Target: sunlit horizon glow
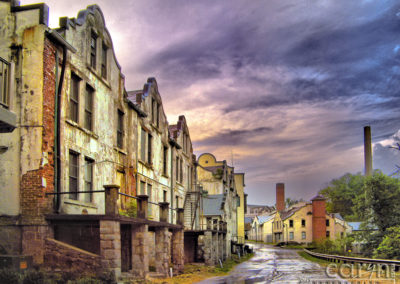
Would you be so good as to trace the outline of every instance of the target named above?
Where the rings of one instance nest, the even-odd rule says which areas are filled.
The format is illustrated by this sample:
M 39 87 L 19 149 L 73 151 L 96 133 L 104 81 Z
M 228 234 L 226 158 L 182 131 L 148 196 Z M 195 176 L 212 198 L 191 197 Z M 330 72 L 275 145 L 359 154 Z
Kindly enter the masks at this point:
M 103 13 L 112 38 L 118 61 L 126 78 L 126 90 L 141 89 L 148 77 L 156 77 L 169 123 L 176 124 L 179 115 L 186 115 L 196 155 L 210 151 L 220 160 L 233 161 L 236 172 L 244 172 L 249 204 L 275 204 L 275 182 L 285 182 L 286 196 L 308 200 L 331 180 L 348 172 L 355 173 L 364 171 L 363 150 L 363 126 L 371 125 L 374 147 L 374 168 L 379 168 L 388 174 L 396 170 L 396 164 L 400 163 L 400 152 L 386 147 L 399 141 L 400 118 L 398 114 L 400 103 L 398 88 L 400 81 L 400 39 L 398 35 L 400 24 L 400 5 L 395 0 L 356 1 L 332 0 L 312 2 L 295 0 L 285 1 L 220 1 L 202 0 L 194 2 L 180 0 L 128 1 L 113 1 L 102 0 L 97 2 Z M 94 2 L 85 0 L 57 1 L 45 1 L 50 8 L 50 27 L 57 28 L 59 17 L 76 17 L 78 12 Z M 21 5 L 31 4 L 38 1 L 22 0 Z

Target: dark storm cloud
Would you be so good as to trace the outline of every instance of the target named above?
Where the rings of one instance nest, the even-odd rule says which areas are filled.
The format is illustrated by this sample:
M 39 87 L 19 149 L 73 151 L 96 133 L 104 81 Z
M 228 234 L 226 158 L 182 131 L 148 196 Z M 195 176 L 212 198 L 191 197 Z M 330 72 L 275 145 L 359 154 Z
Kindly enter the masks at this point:
M 200 146 L 207 146 L 230 145 L 235 145 L 247 143 L 250 139 L 271 132 L 273 129 L 270 127 L 261 127 L 253 129 L 247 130 L 248 129 L 234 130 L 225 130 L 214 135 L 214 136 L 206 138 L 202 140 L 195 141 L 194 144 Z

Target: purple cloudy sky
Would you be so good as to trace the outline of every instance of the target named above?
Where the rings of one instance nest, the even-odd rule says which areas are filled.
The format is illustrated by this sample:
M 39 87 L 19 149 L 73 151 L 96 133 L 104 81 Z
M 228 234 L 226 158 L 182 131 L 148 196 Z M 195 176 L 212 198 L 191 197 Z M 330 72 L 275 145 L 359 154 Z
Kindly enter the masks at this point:
M 398 1 L 372 0 L 317 0 L 221 1 L 208 0 L 190 1 L 150 0 L 132 1 L 102 1 L 97 2 L 106 17 L 106 24 L 112 35 L 117 56 L 126 77 L 127 90 L 140 89 L 148 77 L 156 77 L 170 124 L 175 123 L 179 114 L 184 114 L 188 121 L 196 153 L 213 152 L 218 159 L 232 161 L 232 152 L 236 172 L 246 172 L 246 187 L 250 204 L 275 204 L 275 182 L 285 182 L 287 197 L 308 199 L 333 178 L 338 177 L 347 172 L 355 173 L 363 170 L 363 126 L 371 124 L 374 146 L 374 168 L 382 168 L 388 173 L 395 171 L 395 164 L 400 164 L 400 152 L 388 149 L 387 145 L 399 140 L 400 134 L 396 134 L 400 126 L 400 5 Z M 46 1 L 50 9 L 50 27 L 57 27 L 59 16 L 77 17 L 77 12 L 94 2 L 85 0 L 55 1 Z M 29 4 L 37 1 L 22 0 L 20 4 Z

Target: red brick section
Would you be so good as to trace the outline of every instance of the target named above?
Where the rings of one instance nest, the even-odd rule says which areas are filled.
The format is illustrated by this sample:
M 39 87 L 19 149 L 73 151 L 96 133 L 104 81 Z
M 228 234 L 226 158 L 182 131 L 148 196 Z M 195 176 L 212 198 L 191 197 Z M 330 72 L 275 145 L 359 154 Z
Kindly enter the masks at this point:
M 276 186 L 276 207 L 277 211 L 281 211 L 285 210 L 285 196 L 284 187 L 284 183 L 277 183 Z
M 34 262 L 38 264 L 43 262 L 44 235 L 49 231 L 45 220 L 44 215 L 52 212 L 53 200 L 53 196 L 46 196 L 45 193 L 54 191 L 54 157 L 53 153 L 54 145 L 54 133 L 55 95 L 55 55 L 56 47 L 45 37 L 44 44 L 44 60 L 43 65 L 44 69 L 43 96 L 43 123 L 42 146 L 42 152 L 48 154 L 42 156 L 42 161 L 38 169 L 30 171 L 23 175 L 20 186 L 21 204 L 21 217 L 22 225 L 28 225 L 23 227 L 22 233 L 23 241 L 22 246 L 23 250 L 23 254 L 34 256 Z
M 312 222 L 313 236 L 313 241 L 321 241 L 325 239 L 326 237 L 326 201 L 324 197 L 322 196 L 318 195 L 312 199 L 312 218 L 313 224 Z

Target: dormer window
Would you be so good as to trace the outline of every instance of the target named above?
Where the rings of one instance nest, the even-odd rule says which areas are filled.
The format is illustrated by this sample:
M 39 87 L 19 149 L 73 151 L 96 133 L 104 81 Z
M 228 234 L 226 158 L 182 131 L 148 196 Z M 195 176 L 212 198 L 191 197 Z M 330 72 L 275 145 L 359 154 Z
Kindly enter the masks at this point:
M 96 65 L 97 47 L 97 35 L 93 32 L 92 32 L 90 40 L 90 66 L 95 69 L 96 69 Z

